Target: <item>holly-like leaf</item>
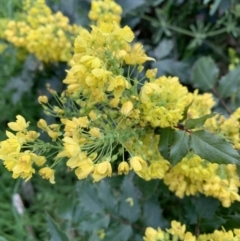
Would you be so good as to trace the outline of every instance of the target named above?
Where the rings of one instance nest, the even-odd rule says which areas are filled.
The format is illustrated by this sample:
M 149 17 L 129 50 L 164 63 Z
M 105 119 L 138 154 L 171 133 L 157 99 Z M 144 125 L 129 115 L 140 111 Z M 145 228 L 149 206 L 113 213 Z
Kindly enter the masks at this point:
M 170 162 L 172 165 L 173 166 L 175 165 L 188 153 L 189 149 L 189 135 L 184 131 L 175 131 L 173 134 L 173 139 L 172 146 L 170 150 Z
M 190 145 L 194 152 L 203 158 L 211 162 L 222 164 L 226 164 L 231 163 L 236 164 L 240 164 L 240 157 L 237 151 L 233 148 L 231 144 L 224 139 L 211 133 L 202 130 L 199 131 L 191 132 Z
M 61 230 L 60 229 L 59 227 L 51 217 L 48 213 L 47 215 L 47 219 L 48 229 L 50 233 L 51 237 L 51 240 L 49 241 L 69 241 L 69 240 L 66 234 Z
M 219 83 L 219 87 L 218 90 L 221 97 L 224 98 L 229 97 L 233 94 L 237 92 L 240 85 L 240 67 L 237 68 L 231 71 L 220 79 Z
M 169 160 L 170 156 L 170 148 L 172 144 L 173 140 L 174 129 L 168 127 L 166 128 L 161 128 L 158 133 L 160 134 L 159 149 L 161 154 L 165 159 Z
M 190 129 L 198 128 L 204 125 L 205 121 L 210 118 L 216 115 L 216 113 L 210 113 L 212 114 L 208 114 L 203 116 L 199 118 L 191 119 L 187 120 L 185 124 L 185 128 Z
M 79 182 L 78 184 L 79 200 L 81 204 L 84 208 L 84 210 L 88 211 L 92 213 L 104 213 L 102 204 L 99 200 L 96 194 L 97 193 L 96 186 L 92 185 L 93 184 L 87 181 L 83 181 L 85 182 Z
M 158 228 L 159 227 L 163 228 L 167 223 L 163 216 L 162 211 L 162 210 L 159 203 L 158 202 L 157 198 L 145 200 L 143 207 L 143 220 L 144 224 L 146 227 L 149 226 L 154 228 Z
M 207 57 L 201 57 L 194 65 L 192 71 L 191 80 L 195 88 L 198 88 L 205 91 L 210 90 L 211 90 L 216 83 L 217 81 L 219 70 L 218 68 L 212 59 L 213 58 Z

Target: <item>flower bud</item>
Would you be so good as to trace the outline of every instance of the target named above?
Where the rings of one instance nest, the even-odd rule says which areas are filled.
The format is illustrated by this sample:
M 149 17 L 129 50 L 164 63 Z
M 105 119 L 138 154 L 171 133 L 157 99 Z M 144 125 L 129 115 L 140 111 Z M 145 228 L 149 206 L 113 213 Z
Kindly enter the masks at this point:
M 128 116 L 132 110 L 133 108 L 133 103 L 130 101 L 128 101 L 124 103 L 121 109 L 121 113 L 126 116 Z
M 44 95 L 45 96 L 39 96 L 38 98 L 38 102 L 41 104 L 47 104 L 48 102 L 48 97 Z

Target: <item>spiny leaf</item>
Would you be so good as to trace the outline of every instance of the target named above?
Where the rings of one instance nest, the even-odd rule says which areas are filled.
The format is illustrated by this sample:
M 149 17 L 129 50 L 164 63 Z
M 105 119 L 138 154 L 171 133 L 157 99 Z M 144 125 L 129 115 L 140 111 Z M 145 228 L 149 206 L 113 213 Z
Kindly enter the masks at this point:
M 209 161 L 214 163 L 225 164 L 231 163 L 236 164 L 240 164 L 240 157 L 237 151 L 233 148 L 231 144 L 224 139 L 217 136 L 211 133 L 201 130 L 199 131 L 191 132 L 190 145 L 194 152 L 203 158 Z
M 216 113 L 210 113 L 212 114 L 208 114 L 203 116 L 199 118 L 194 119 L 190 119 L 186 121 L 185 126 L 188 129 L 192 129 L 197 128 L 203 126 L 205 122 L 207 119 L 212 117 L 216 115 Z
M 62 231 L 61 231 L 59 227 L 51 217 L 48 213 L 47 215 L 47 219 L 48 227 L 51 237 L 51 241 L 69 241 L 69 240 L 66 234 Z
M 194 86 L 195 87 L 205 91 L 207 90 L 211 90 L 215 84 L 216 84 L 219 71 L 218 67 L 216 65 L 212 59 L 213 58 L 207 57 L 202 57 L 195 63 L 192 70 L 192 74 L 191 79 Z
M 170 162 L 173 166 L 177 164 L 188 152 L 189 150 L 189 135 L 184 131 L 175 131 L 173 134 L 173 139 L 172 146 L 170 152 Z

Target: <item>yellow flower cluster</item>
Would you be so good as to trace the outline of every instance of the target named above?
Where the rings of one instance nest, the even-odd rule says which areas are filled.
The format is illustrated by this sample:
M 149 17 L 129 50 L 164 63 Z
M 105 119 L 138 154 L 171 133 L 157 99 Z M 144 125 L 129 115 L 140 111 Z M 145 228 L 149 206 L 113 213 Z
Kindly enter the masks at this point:
M 100 25 L 98 24 L 103 21 L 106 22 L 110 22 L 114 21 L 118 23 L 120 23 L 122 10 L 121 6 L 112 0 L 93 0 L 91 3 L 91 7 L 90 11 L 88 15 L 89 17 L 92 21 L 96 21 L 96 25 Z
M 188 118 L 198 118 L 200 117 L 211 113 L 211 110 L 215 104 L 212 94 L 208 93 L 200 94 L 198 94 L 198 90 L 191 94 L 193 99 L 191 105 L 188 110 Z
M 138 80 L 138 75 L 143 69 L 142 64 L 149 60 L 154 60 L 145 54 L 140 44 L 130 45 L 134 38 L 134 34 L 128 26 L 120 27 L 117 22 L 99 22 L 97 26 L 91 26 L 91 31 L 81 28 L 74 44 L 74 54 L 69 62 L 71 67 L 67 72 L 67 76 L 63 81 L 68 87 L 59 96 L 49 86 L 49 90 L 57 100 L 58 106 L 49 105 L 47 96 L 40 96 L 38 100 L 46 114 L 60 118 L 61 124 L 49 124 L 41 118 L 36 125 L 48 134 L 53 144 L 41 142 L 36 132 L 33 138 L 28 139 L 27 123 L 19 115 L 16 123 L 9 123 L 10 129 L 17 131 L 17 135 L 7 134 L 9 139 L 1 142 L 0 157 L 8 169 L 13 172 L 13 176 L 29 179 L 35 171 L 36 160 L 47 153 L 54 156 L 54 162 L 51 167 L 45 166 L 39 172 L 42 177 L 54 182 L 54 171 L 52 167 L 62 160 L 66 160 L 67 167 L 75 171 L 76 176 L 81 179 L 92 176 L 94 181 L 98 181 L 117 172 L 119 175 L 126 174 L 131 170 L 145 180 L 157 179 L 163 179 L 166 185 L 181 198 L 186 195 L 194 195 L 199 192 L 219 199 L 224 207 L 229 207 L 233 201 L 240 200 L 238 193 L 239 182 L 235 165 L 220 165 L 211 163 L 192 153 L 188 153 L 176 166 L 172 167 L 169 161 L 164 159 L 159 152 L 159 135 L 155 133 L 156 128 L 177 128 L 178 124 L 182 119 L 187 106 L 191 103 L 187 118 L 197 118 L 210 113 L 214 102 L 210 94 L 189 93 L 187 88 L 181 85 L 177 77 L 156 77 L 157 69 L 148 69 L 142 79 Z M 34 29 L 38 31 L 40 25 L 46 27 L 53 21 L 56 26 L 63 28 L 67 31 L 71 31 L 67 19 L 58 13 L 54 14 L 46 6 L 43 0 L 39 0 L 31 5 L 25 7 L 29 10 L 28 20 L 30 24 L 25 26 L 30 32 Z M 239 121 L 240 113 L 238 109 L 228 120 L 221 124 L 217 123 L 221 118 L 212 119 L 205 125 L 208 126 L 215 121 L 215 126 L 221 129 L 222 133 L 236 146 L 239 141 Z M 24 167 L 18 168 L 18 158 L 23 155 L 27 160 Z M 10 26 L 15 24 L 22 26 L 27 23 L 17 23 L 9 22 Z M 32 20 L 33 14 L 39 14 L 38 19 Z M 20 124 L 25 128 L 16 129 Z M 15 162 L 10 162 L 13 154 Z M 21 152 L 23 148 L 27 148 L 26 152 Z M 23 34 L 29 35 L 27 30 Z M 49 17 L 49 23 L 45 22 Z
M 224 207 L 229 207 L 233 201 L 240 201 L 240 197 L 238 193 L 238 188 L 240 185 L 239 179 L 237 174 L 237 170 L 236 166 L 232 164 L 224 165 L 220 165 L 215 163 L 211 163 L 201 158 L 197 155 L 190 153 L 180 161 L 177 165 L 173 167 L 168 171 L 164 177 L 164 181 L 166 185 L 168 185 L 170 190 L 175 192 L 178 197 L 182 198 L 186 195 L 194 195 L 199 192 L 207 196 L 211 196 L 219 199 Z
M 173 127 L 182 119 L 184 111 L 186 107 L 191 101 L 191 96 L 189 96 L 187 88 L 182 86 L 179 82 L 177 77 L 172 78 L 170 77 L 161 77 L 149 82 L 145 83 L 142 87 L 140 95 L 141 105 L 142 110 L 143 108 L 143 119 L 148 122 L 151 123 L 152 127 L 163 127 L 161 128 L 169 127 Z
M 9 128 L 17 133 L 15 135 L 7 130 L 6 134 L 8 139 L 1 142 L 0 145 L 0 159 L 3 160 L 3 163 L 6 168 L 13 173 L 12 176 L 14 179 L 20 177 L 26 180 L 29 180 L 35 172 L 33 165 L 41 167 L 46 163 L 46 156 L 37 155 L 33 152 L 28 150 L 21 152 L 21 149 L 30 148 L 32 143 L 38 138 L 39 134 L 34 131 L 28 131 L 27 129 L 29 125 L 22 116 L 18 115 L 16 122 L 12 122 L 8 123 Z M 39 170 L 39 174 L 45 178 L 50 180 L 51 183 L 54 183 L 54 170 L 48 167 L 44 167 Z
M 211 132 L 217 133 L 222 136 L 226 138 L 229 142 L 231 142 L 236 149 L 240 149 L 240 108 L 238 108 L 227 118 L 221 115 L 217 115 L 212 118 L 208 119 L 205 124 L 206 129 L 207 129 Z
M 240 229 L 236 229 L 227 231 L 223 230 L 215 230 L 213 233 L 209 234 L 202 234 L 198 236 L 193 235 L 191 232 L 186 232 L 186 225 L 182 225 L 181 223 L 174 220 L 174 221 L 171 222 L 171 228 L 164 231 L 161 228 L 155 229 L 148 227 L 145 232 L 145 236 L 143 238 L 144 241 L 176 241 L 180 240 L 185 241 L 225 241 L 227 240 L 232 241 L 236 241 L 240 240 Z
M 45 0 L 30 1 L 26 0 L 25 3 L 25 13 L 24 13 L 21 21 L 9 21 L 7 28 L 5 32 L 5 38 L 11 43 L 17 47 L 22 47 L 26 49 L 29 53 L 35 54 L 37 58 L 41 61 L 46 62 L 68 61 L 71 57 L 73 52 L 73 48 L 72 44 L 80 28 L 76 25 L 71 25 L 68 18 L 64 16 L 61 12 L 53 13 L 50 8 L 46 5 Z

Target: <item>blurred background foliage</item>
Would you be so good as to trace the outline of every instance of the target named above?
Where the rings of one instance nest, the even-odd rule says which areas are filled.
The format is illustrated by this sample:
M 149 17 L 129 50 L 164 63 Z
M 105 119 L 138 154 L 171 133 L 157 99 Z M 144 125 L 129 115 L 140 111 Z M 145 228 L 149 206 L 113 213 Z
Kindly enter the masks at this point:
M 20 180 L 13 180 L 10 174 L 0 165 L 1 186 L 0 205 L 0 241 L 33 240 L 54 240 L 68 240 L 66 236 L 60 229 L 64 230 L 71 240 L 87 240 L 91 241 L 106 240 L 122 241 L 133 240 L 140 241 L 147 226 L 167 228 L 170 220 L 174 219 L 186 224 L 191 228 L 193 233 L 204 232 L 210 232 L 223 226 L 227 229 L 239 228 L 240 216 L 240 206 L 237 202 L 227 209 L 222 207 L 217 200 L 203 196 L 179 198 L 172 194 L 161 181 L 153 181 L 147 182 L 132 175 L 124 177 L 114 177 L 93 185 L 89 180 L 77 182 L 75 178 L 67 173 L 57 177 L 57 185 L 52 185 L 37 177 L 26 183 Z M 155 58 L 156 62 L 149 63 L 149 67 L 158 68 L 158 75 L 171 75 L 178 76 L 181 82 L 191 90 L 198 88 L 200 92 L 209 92 L 213 94 L 217 102 L 215 110 L 226 115 L 231 114 L 240 104 L 240 65 L 239 61 L 240 51 L 240 4 L 233 0 L 198 0 L 194 1 L 180 0 L 117 0 L 123 9 L 121 25 L 128 25 L 133 29 L 136 36 L 136 40 L 142 42 L 148 55 Z M 16 48 L 5 40 L 0 39 L 0 113 L 0 139 L 5 138 L 5 131 L 8 122 L 14 120 L 16 115 L 21 114 L 34 125 L 43 114 L 40 106 L 37 101 L 37 97 L 47 93 L 46 84 L 59 91 L 65 88 L 61 82 L 65 77 L 65 71 L 68 67 L 66 62 L 50 63 L 46 64 L 41 62 L 33 55 L 20 48 Z M 90 23 L 88 16 L 91 0 L 48 0 L 47 3 L 54 12 L 60 11 L 69 18 L 71 22 L 88 28 Z M 22 11 L 22 1 L 16 0 L 0 0 L 0 19 L 17 19 Z M 1 25 L 0 31 L 5 27 Z

